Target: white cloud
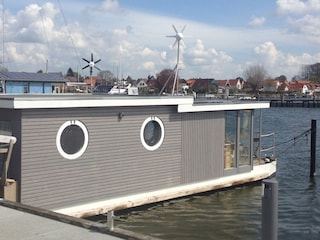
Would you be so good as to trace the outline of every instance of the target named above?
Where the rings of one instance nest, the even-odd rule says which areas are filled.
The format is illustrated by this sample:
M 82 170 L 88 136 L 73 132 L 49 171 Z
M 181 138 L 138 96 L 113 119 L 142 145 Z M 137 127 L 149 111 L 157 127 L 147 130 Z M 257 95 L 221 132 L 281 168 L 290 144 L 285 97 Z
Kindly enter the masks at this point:
M 202 40 L 198 39 L 194 45 L 194 46 L 187 50 L 186 55 L 187 57 L 191 59 L 191 63 L 195 65 L 201 64 L 210 65 L 213 61 L 214 63 L 219 62 L 228 62 L 232 61 L 232 57 L 227 54 L 226 52 L 222 51 L 217 52 L 214 48 L 207 48 L 204 44 Z
M 251 26 L 261 26 L 257 28 L 229 28 L 221 26 L 209 25 L 188 20 L 123 9 L 119 1 L 106 0 L 95 6 L 89 2 L 79 2 L 79 4 L 69 1 L 63 3 L 67 22 L 64 22 L 59 6 L 49 3 L 41 5 L 37 4 L 30 4 L 15 13 L 6 12 L 5 32 L 6 62 L 12 64 L 9 69 L 13 71 L 37 71 L 45 68 L 47 58 L 49 62 L 49 71 L 60 71 L 65 73 L 69 67 L 81 70 L 85 63 L 80 58 L 88 58 L 92 52 L 95 59 L 102 58 L 98 68 L 105 70 L 115 71 L 115 66 L 121 63 L 121 74 L 125 77 L 129 75 L 134 78 L 145 77 L 150 74 L 155 74 L 166 68 L 173 68 L 176 63 L 177 48 L 172 48 L 174 39 L 165 36 L 173 34 L 172 23 L 179 29 L 186 24 L 184 41 L 187 48 L 181 48 L 180 74 L 182 78 L 201 77 L 207 77 L 219 79 L 234 78 L 241 75 L 248 62 L 264 64 L 271 76 L 278 76 L 282 74 L 289 76 L 296 74 L 302 64 L 318 62 L 318 44 L 312 44 L 320 39 L 320 20 L 318 16 L 312 14 L 311 5 L 316 9 L 318 1 L 310 1 L 287 0 L 277 1 L 278 10 L 290 15 L 281 23 L 284 27 L 265 27 L 266 19 L 262 17 L 252 17 Z M 300 16 L 292 15 L 298 13 L 295 9 L 300 6 L 311 13 Z M 80 74 L 87 75 L 89 71 L 85 70 Z M 291 31 L 285 31 L 289 25 Z
M 262 64 L 267 70 L 270 76 L 274 77 L 282 75 L 286 75 L 289 80 L 295 75 L 299 73 L 302 65 L 309 64 L 313 64 L 318 61 L 320 57 L 319 53 L 313 55 L 304 52 L 300 55 L 286 54 L 278 49 L 272 42 L 266 42 L 254 48 L 254 51 L 257 57 L 256 61 L 253 63 L 248 63 L 249 65 L 256 64 Z
M 297 0 L 277 0 L 277 4 L 278 12 L 281 14 L 304 14 L 310 12 L 315 12 L 320 10 L 320 1 L 318 0 L 309 0 L 305 1 Z
M 41 7 L 36 4 L 32 4 L 28 6 L 24 9 L 19 11 L 16 16 L 12 16 L 8 15 L 6 16 L 9 20 L 5 27 L 5 32 L 10 40 L 14 38 L 14 41 L 27 42 L 45 42 L 47 37 L 50 41 L 54 39 L 55 32 L 53 18 L 57 15 L 58 11 L 54 7 L 53 3 L 46 3 Z
M 98 11 L 112 13 L 120 13 L 124 11 L 120 8 L 118 0 L 103 0 L 101 4 L 97 5 L 94 9 Z
M 102 9 L 108 11 L 114 11 L 119 9 L 119 4 L 117 0 L 104 0 L 101 4 Z
M 167 52 L 165 51 L 164 51 L 160 53 L 160 56 L 162 60 L 165 60 L 167 56 Z
M 254 27 L 262 26 L 266 21 L 265 17 L 252 17 L 249 23 L 249 26 Z
M 278 12 L 283 14 L 294 13 L 300 13 L 300 14 L 306 11 L 306 4 L 303 2 L 299 0 L 278 0 L 277 3 L 278 8 Z
M 300 34 L 304 36 L 308 40 L 320 43 L 320 17 L 318 16 L 313 16 L 308 14 L 298 19 L 291 18 L 290 17 L 288 21 L 291 25 L 289 31 L 296 34 Z
M 219 54 L 221 58 L 222 61 L 227 62 L 232 62 L 233 60 L 233 58 L 223 51 L 220 51 L 220 54 Z
M 152 50 L 148 48 L 144 48 L 141 52 L 142 57 L 143 56 L 147 56 L 154 55 L 154 54 Z
M 146 70 L 150 72 L 154 73 L 155 69 L 155 63 L 151 61 L 147 61 L 147 62 L 142 63 L 142 69 Z
M 262 56 L 264 60 L 268 66 L 273 66 L 277 64 L 277 62 L 283 61 L 282 60 L 282 54 L 276 49 L 275 45 L 271 42 L 266 42 L 254 48 L 255 53 L 260 56 Z

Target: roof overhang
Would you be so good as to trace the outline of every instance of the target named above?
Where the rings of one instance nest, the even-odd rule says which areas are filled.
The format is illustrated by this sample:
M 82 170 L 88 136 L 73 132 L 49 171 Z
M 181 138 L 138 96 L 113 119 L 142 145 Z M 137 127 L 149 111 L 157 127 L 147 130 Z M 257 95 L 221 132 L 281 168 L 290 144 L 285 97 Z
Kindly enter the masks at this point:
M 223 101 L 225 102 L 209 104 L 205 104 L 179 105 L 178 108 L 178 112 L 195 112 L 216 111 L 223 111 L 232 110 L 251 109 L 258 109 L 269 108 L 271 103 L 267 102 L 253 101 L 247 102 L 237 101 L 239 102 Z
M 43 109 L 66 108 L 76 108 L 99 107 L 113 107 L 148 106 L 177 106 L 177 112 L 181 113 L 188 112 L 222 111 L 229 110 L 256 109 L 269 108 L 270 106 L 269 102 L 251 101 L 229 101 L 198 103 L 194 101 L 193 97 L 177 96 L 120 96 L 73 94 L 56 94 L 48 95 L 44 94 L 34 95 L 4 95 L 0 95 L 0 108 L 13 109 Z
M 115 96 L 95 95 L 73 94 L 62 94 L 60 95 L 6 95 L 0 96 L 0 108 L 19 109 L 61 108 L 70 108 L 101 107 L 144 106 L 155 106 L 176 105 L 185 104 L 190 105 L 194 102 L 192 97 L 166 97 L 130 96 Z

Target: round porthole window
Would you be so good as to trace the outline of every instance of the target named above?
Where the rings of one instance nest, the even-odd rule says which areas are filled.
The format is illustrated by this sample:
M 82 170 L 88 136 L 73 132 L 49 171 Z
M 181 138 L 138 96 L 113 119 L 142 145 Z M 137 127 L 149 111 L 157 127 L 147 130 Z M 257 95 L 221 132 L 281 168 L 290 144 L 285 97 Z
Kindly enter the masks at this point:
M 161 120 L 157 117 L 150 117 L 146 119 L 142 125 L 140 133 L 141 142 L 146 149 L 151 151 L 155 150 L 160 147 L 164 139 L 164 126 Z
M 72 120 L 66 122 L 62 124 L 58 131 L 56 138 L 56 145 L 59 152 L 64 158 L 69 159 L 75 159 L 81 156 L 85 151 L 87 147 L 88 143 L 88 133 L 87 129 L 83 123 L 77 120 Z

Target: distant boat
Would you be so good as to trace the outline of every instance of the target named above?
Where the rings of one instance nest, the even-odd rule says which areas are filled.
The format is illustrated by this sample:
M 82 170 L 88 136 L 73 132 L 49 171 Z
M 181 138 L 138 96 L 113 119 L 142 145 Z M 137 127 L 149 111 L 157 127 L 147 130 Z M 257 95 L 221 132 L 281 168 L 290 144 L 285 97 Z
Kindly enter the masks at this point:
M 127 85 L 129 86 L 120 86 L 116 85 L 112 87 L 108 93 L 108 94 L 115 95 L 138 95 L 138 88 L 136 87 L 131 86 L 131 84 Z

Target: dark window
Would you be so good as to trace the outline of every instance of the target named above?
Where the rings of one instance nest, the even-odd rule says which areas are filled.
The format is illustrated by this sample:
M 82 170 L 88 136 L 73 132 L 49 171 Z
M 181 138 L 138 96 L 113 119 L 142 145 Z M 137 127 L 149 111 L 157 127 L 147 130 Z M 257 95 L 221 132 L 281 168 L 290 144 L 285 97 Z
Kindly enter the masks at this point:
M 164 138 L 164 126 L 162 122 L 159 118 L 154 116 L 155 117 L 150 117 L 146 119 L 142 125 L 140 133 L 140 137 L 142 144 L 147 150 L 152 151 L 157 149 L 162 145 Z
M 161 127 L 158 122 L 154 121 L 149 121 L 145 127 L 144 130 L 144 139 L 147 145 L 152 146 L 156 145 L 159 141 L 160 141 L 162 132 L 161 131 Z
M 81 128 L 77 125 L 70 125 L 63 130 L 60 140 L 61 146 L 64 152 L 68 154 L 74 154 L 78 152 L 83 147 L 84 143 L 84 134 Z

